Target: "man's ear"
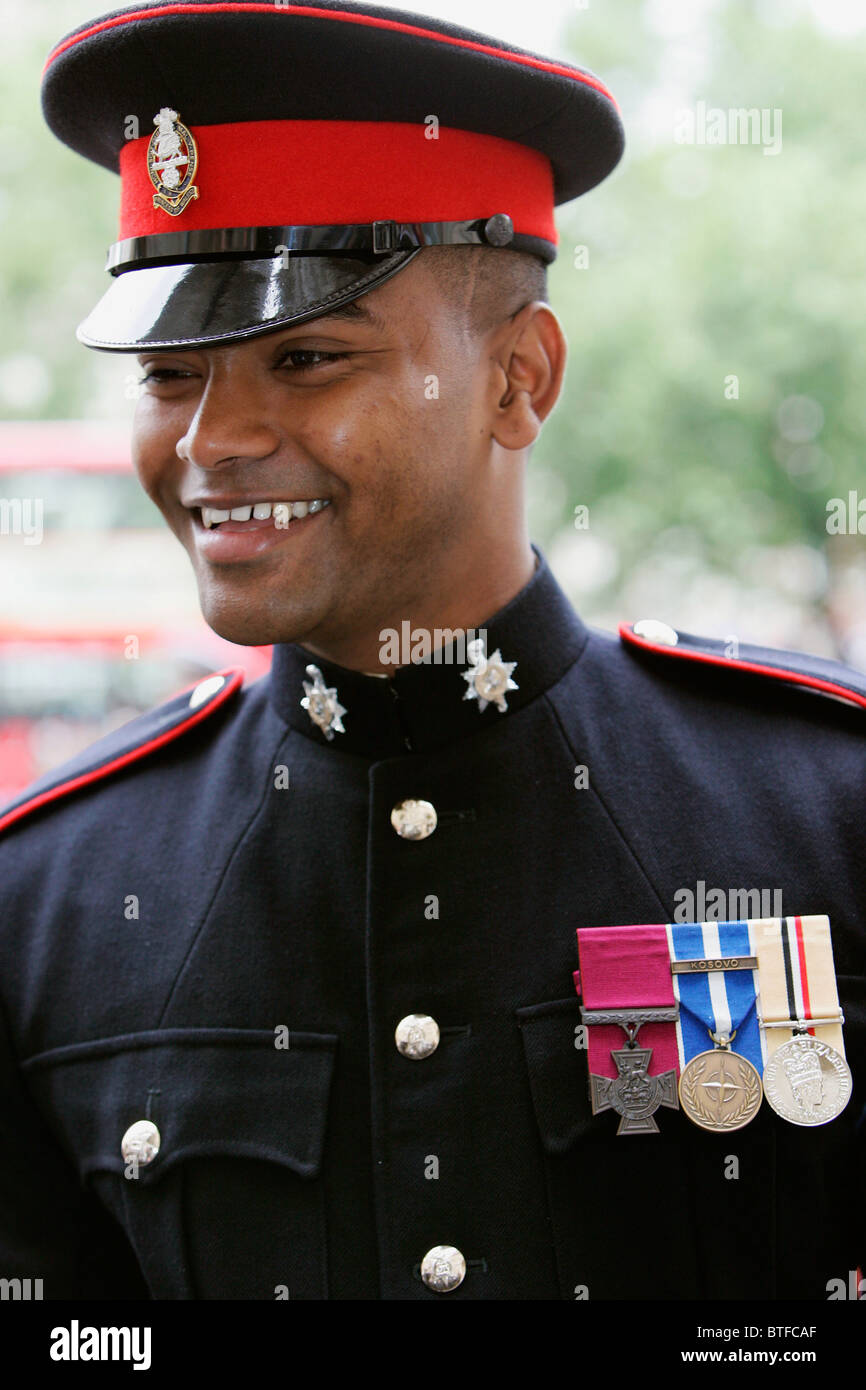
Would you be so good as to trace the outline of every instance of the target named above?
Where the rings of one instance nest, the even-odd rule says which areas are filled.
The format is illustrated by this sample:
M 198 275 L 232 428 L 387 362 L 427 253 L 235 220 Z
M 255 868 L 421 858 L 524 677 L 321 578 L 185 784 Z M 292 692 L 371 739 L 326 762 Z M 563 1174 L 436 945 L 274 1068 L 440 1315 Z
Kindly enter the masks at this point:
M 533 301 L 496 331 L 496 337 L 491 347 L 491 358 L 496 366 L 491 434 L 503 448 L 516 451 L 531 446 L 537 438 L 543 422 L 551 412 L 561 392 L 567 355 L 567 343 L 558 318 L 550 306 L 541 301 Z

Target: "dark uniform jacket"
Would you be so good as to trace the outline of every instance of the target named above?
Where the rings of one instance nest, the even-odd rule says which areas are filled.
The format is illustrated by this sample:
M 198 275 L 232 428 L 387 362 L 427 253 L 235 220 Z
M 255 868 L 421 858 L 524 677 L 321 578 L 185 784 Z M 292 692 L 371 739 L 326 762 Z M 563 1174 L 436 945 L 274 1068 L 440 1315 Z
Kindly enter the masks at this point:
M 45 1298 L 270 1299 L 827 1298 L 827 1284 L 863 1264 L 863 1106 L 866 1051 L 864 789 L 866 785 L 866 679 L 834 663 L 749 647 L 736 659 L 685 635 L 674 648 L 586 629 L 542 562 L 529 586 L 487 626 L 487 651 L 517 664 L 506 714 L 466 699 L 461 665 L 410 664 L 389 681 L 318 663 L 345 710 L 345 732 L 327 741 L 300 703 L 309 655 L 292 644 L 275 648 L 272 674 L 248 688 L 232 673 L 131 722 L 43 780 L 0 819 L 0 987 L 4 1019 L 0 1116 L 0 1276 L 43 1278 Z M 854 1092 L 845 1113 L 821 1128 L 794 1127 L 767 1107 L 735 1135 L 705 1133 L 678 1111 L 660 1110 L 658 1135 L 616 1137 L 616 1115 L 591 1115 L 575 982 L 577 928 L 672 921 L 678 891 L 710 887 L 781 890 L 785 913 L 829 914 Z M 466 1259 L 466 1279 L 448 1295 L 429 1290 L 418 1268 L 436 1245 L 455 1245 Z M 395 1025 L 413 1012 L 436 1019 L 442 1039 L 433 1054 L 413 1061 L 395 1047 Z M 394 832 L 391 810 L 406 797 L 430 801 L 439 816 L 434 834 L 414 842 Z M 130 1177 L 119 1145 L 129 1125 L 145 1118 L 159 1126 L 160 1153 Z

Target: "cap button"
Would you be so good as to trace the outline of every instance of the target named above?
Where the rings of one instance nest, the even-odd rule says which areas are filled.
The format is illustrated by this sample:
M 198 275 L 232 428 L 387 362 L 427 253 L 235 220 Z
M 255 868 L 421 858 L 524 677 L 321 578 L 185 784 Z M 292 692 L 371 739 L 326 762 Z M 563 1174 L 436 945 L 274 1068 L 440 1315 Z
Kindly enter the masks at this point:
M 514 227 L 512 219 L 508 214 L 503 213 L 494 215 L 488 219 L 483 230 L 484 239 L 489 245 L 497 247 L 504 247 L 510 244 L 514 238 Z

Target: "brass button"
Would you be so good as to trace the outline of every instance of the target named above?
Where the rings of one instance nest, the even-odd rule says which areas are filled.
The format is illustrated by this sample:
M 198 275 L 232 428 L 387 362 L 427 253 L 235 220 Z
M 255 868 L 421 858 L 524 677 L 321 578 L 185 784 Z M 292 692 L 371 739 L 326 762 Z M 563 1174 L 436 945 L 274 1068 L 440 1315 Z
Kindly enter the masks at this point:
M 161 1137 L 157 1126 L 150 1120 L 139 1120 L 131 1125 L 124 1134 L 121 1143 L 121 1154 L 126 1163 L 134 1161 L 140 1166 L 147 1166 L 155 1159 L 160 1149 Z
M 401 838 L 412 840 L 422 840 L 430 836 L 435 831 L 438 819 L 436 811 L 432 804 L 426 801 L 409 799 L 396 804 L 391 813 L 391 825 Z
M 460 1250 L 454 1247 L 439 1245 L 428 1251 L 421 1264 L 421 1277 L 426 1286 L 437 1293 L 445 1293 L 453 1291 L 463 1282 L 466 1272 L 466 1262 Z
M 431 1055 L 437 1049 L 440 1039 L 440 1031 L 435 1019 L 429 1016 L 413 1014 L 405 1017 L 399 1022 L 395 1031 L 395 1040 L 398 1051 L 404 1056 L 413 1060 L 421 1060 Z

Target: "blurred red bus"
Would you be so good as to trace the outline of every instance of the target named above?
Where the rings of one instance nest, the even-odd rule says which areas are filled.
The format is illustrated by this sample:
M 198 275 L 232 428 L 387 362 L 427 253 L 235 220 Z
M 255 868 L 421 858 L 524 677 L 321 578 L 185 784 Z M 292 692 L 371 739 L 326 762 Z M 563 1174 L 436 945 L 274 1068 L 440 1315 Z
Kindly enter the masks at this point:
M 201 618 L 193 574 L 184 551 L 138 483 L 129 458 L 129 425 L 58 421 L 0 423 L 0 805 L 28 783 L 113 728 L 163 700 L 212 670 L 231 665 L 243 667 L 250 682 L 266 672 L 270 664 L 271 648 L 236 646 L 217 636 Z

